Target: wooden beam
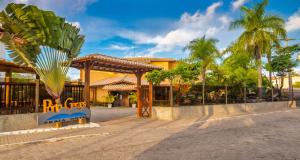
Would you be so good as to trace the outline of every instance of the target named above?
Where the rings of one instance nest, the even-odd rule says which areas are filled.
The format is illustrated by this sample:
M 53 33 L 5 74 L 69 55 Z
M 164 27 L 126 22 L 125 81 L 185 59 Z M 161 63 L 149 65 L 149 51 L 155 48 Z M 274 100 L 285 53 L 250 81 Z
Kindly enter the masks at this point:
M 137 117 L 142 117 L 142 106 L 143 108 L 142 100 L 141 85 L 141 79 L 143 74 L 141 73 L 136 73 L 137 81 L 137 90 L 136 88 L 137 92 L 137 100 L 138 98 L 137 107 L 138 105 L 137 110 Z
M 148 94 L 149 98 L 149 117 L 152 117 L 152 112 L 153 98 L 153 84 L 150 80 L 149 85 L 149 96 Z
M 23 73 L 35 73 L 33 69 L 31 69 L 24 67 L 25 68 L 20 67 L 8 66 L 0 66 L 0 71 L 4 72 L 8 72 Z
M 85 75 L 84 90 L 84 96 L 85 94 L 84 98 L 86 105 L 87 108 L 90 108 L 90 70 L 91 66 L 90 65 L 90 61 L 86 61 L 84 64 Z
M 93 66 L 92 68 L 93 70 L 104 71 L 114 72 L 123 73 L 128 73 L 130 74 L 135 73 L 133 71 L 129 70 L 124 70 L 120 68 L 109 68 L 104 66 L 100 67 L 102 66 Z
M 11 102 L 10 103 L 11 99 L 10 90 L 10 86 L 9 82 L 10 84 L 12 77 L 12 72 L 13 71 L 9 70 L 5 73 L 5 81 L 7 84 L 5 86 L 5 92 L 6 90 L 5 97 L 5 103 L 7 108 L 8 106 Z

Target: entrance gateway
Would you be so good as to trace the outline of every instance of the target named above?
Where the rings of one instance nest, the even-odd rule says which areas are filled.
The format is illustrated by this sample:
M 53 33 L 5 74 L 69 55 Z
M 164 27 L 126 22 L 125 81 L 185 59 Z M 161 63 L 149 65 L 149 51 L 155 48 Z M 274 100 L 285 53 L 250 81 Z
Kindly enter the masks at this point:
M 159 70 L 162 68 L 152 65 L 125 59 L 99 54 L 91 54 L 86 56 L 75 58 L 72 62 L 71 67 L 84 70 L 84 99 L 86 103 L 86 107 L 90 108 L 90 70 L 113 72 L 130 74 L 134 74 L 137 79 L 137 83 L 136 87 L 138 103 L 137 101 L 137 117 L 151 117 L 152 113 L 152 97 L 153 87 L 152 82 L 149 82 L 149 89 L 142 89 L 141 82 L 142 76 L 147 72 L 154 70 Z

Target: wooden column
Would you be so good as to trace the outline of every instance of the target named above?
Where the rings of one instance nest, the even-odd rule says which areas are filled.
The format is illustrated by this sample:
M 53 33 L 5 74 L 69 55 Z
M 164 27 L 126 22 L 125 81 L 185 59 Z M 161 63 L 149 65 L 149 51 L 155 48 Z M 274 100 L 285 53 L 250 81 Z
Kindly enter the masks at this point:
M 85 77 L 84 86 L 84 98 L 86 105 L 87 108 L 90 108 L 90 62 L 88 61 L 87 60 L 84 64 Z
M 153 84 L 150 80 L 149 85 L 149 96 L 148 94 L 149 98 L 149 117 L 152 117 L 152 112 L 153 98 Z
M 35 85 L 36 83 L 35 92 L 35 112 L 38 113 L 39 111 L 39 93 L 40 79 L 38 75 L 36 75 L 36 81 Z
M 5 85 L 5 92 L 6 90 L 5 97 L 5 102 L 7 108 L 10 103 L 11 99 L 10 91 L 10 87 L 9 83 L 11 82 L 12 76 L 12 71 L 8 70 L 10 71 L 6 71 L 5 76 L 5 83 L 6 81 L 7 85 Z
M 142 106 L 143 108 L 142 102 L 143 104 L 142 100 L 141 85 L 141 81 L 142 73 L 138 72 L 139 73 L 136 73 L 137 80 L 137 84 L 136 88 L 137 92 L 137 107 L 138 105 L 137 110 L 137 117 L 142 117 Z

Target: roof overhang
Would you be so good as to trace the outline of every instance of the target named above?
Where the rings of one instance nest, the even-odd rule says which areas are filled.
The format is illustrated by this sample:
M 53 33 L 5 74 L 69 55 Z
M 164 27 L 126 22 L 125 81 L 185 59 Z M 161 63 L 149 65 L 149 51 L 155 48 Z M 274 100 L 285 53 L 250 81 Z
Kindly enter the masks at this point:
M 34 75 L 35 71 L 32 68 L 24 66 L 19 65 L 13 62 L 7 61 L 4 59 L 0 59 L 0 71 L 5 72 L 9 72 L 24 73 L 33 73 Z
M 114 91 L 132 91 L 136 90 L 136 85 L 126 84 L 115 84 L 113 85 L 106 85 L 102 88 L 103 90 Z
M 135 74 L 136 73 L 143 73 L 148 72 L 154 70 L 158 70 L 162 69 L 162 68 L 152 65 L 139 62 L 122 58 L 113 57 L 100 54 L 91 54 L 86 56 L 75 58 L 72 62 L 71 67 L 73 67 L 79 69 L 83 69 L 87 61 L 90 65 L 90 69 L 92 70 L 105 71 L 123 73 Z

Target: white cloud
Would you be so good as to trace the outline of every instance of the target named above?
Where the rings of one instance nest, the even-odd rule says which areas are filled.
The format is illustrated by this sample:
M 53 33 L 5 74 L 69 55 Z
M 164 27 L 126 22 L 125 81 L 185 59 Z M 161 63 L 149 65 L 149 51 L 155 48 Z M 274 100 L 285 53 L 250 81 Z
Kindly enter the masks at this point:
M 129 46 L 114 44 L 110 45 L 107 49 L 116 50 L 125 51 L 130 50 L 135 48 L 133 46 Z
M 67 23 L 71 24 L 71 25 L 76 27 L 79 28 L 80 28 L 80 22 L 74 21 L 76 22 L 72 22 L 66 21 Z
M 88 5 L 92 4 L 93 3 L 97 1 L 95 0 L 2 0 L 1 4 L 0 5 L 0 9 L 2 9 L 9 3 L 19 3 L 35 5 L 43 9 L 54 11 L 60 15 L 71 14 L 81 13 L 85 11 Z
M 74 68 L 70 68 L 68 71 L 67 76 L 68 76 L 72 79 L 70 80 L 78 80 L 80 77 L 80 71 L 79 70 Z
M 214 3 L 210 6 L 207 8 L 206 13 L 207 16 L 213 15 L 215 12 L 215 10 L 221 6 L 222 6 L 222 2 L 218 2 Z
M 242 6 L 247 2 L 249 1 L 247 0 L 236 0 L 232 2 L 232 8 L 233 10 L 237 10 L 238 9 Z
M 230 19 L 227 15 L 219 16 L 215 14 L 216 9 L 222 5 L 222 2 L 217 2 L 208 7 L 205 13 L 201 13 L 200 11 L 197 11 L 193 14 L 187 13 L 183 13 L 181 17 L 177 23 L 178 24 L 177 28 L 171 30 L 164 34 L 156 35 L 154 36 L 143 33 L 130 31 L 124 31 L 119 35 L 133 40 L 139 44 L 151 44 L 155 46 L 148 49 L 143 54 L 147 56 L 153 56 L 158 53 L 167 52 L 182 52 L 182 48 L 192 40 L 196 38 L 201 37 L 205 35 L 208 37 L 213 37 L 221 31 L 223 30 L 227 30 Z
M 286 23 L 285 27 L 288 32 L 290 32 L 295 31 L 300 29 L 300 11 L 298 11 L 298 12 L 289 17 L 287 22 Z
M 120 30 L 124 30 L 123 28 L 119 27 L 119 24 L 114 21 L 107 19 L 100 18 L 96 17 L 88 17 L 82 16 L 81 19 L 80 23 L 85 25 L 81 25 L 82 34 L 86 36 L 86 40 L 87 42 L 94 41 L 100 41 L 105 39 L 110 38 L 116 35 L 122 31 Z

